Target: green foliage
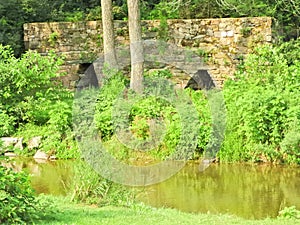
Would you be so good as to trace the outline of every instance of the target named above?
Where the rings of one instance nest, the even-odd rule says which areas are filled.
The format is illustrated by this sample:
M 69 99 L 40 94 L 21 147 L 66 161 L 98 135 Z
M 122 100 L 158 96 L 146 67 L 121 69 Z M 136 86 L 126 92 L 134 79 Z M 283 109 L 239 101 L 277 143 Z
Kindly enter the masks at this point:
M 300 50 L 299 52 L 300 46 L 300 38 L 297 38 L 299 39 L 288 41 L 290 42 L 285 42 L 278 46 L 279 50 L 279 52 L 286 56 L 285 57 L 287 61 L 288 65 L 294 65 L 298 63 L 299 63 L 300 59 Z
M 48 42 L 50 43 L 50 46 L 55 47 L 57 39 L 58 39 L 59 35 L 57 32 L 54 32 L 50 34 Z
M 249 36 L 251 33 L 252 27 L 243 27 L 240 31 L 244 38 L 245 37 L 249 37 Z
M 3 1 L 1 2 L 0 11 L 1 18 L 0 19 L 0 25 L 1 29 L 0 34 L 0 44 L 8 45 L 12 46 L 15 55 L 19 56 L 23 51 L 24 50 L 22 36 L 23 38 L 23 31 L 22 26 L 25 21 L 24 15 L 25 13 L 22 7 L 22 3 L 21 5 L 19 0 L 9 0 L 7 1 Z
M 156 78 L 171 78 L 173 75 L 170 70 L 166 69 L 161 69 L 163 70 L 157 70 L 149 71 L 144 75 L 145 77 Z
M 199 56 L 200 56 L 203 61 L 203 62 L 207 63 L 211 57 L 211 56 L 210 52 L 204 50 L 200 48 L 196 50 L 195 53 Z
M 46 57 L 30 51 L 24 54 L 18 59 L 13 56 L 11 48 L 0 45 L 0 97 L 1 101 L 0 106 L 0 115 L 1 119 L 0 136 L 8 136 L 16 133 L 25 138 L 25 141 L 35 136 L 42 136 L 43 138 L 41 149 L 46 152 L 50 152 L 62 158 L 73 157 L 78 154 L 78 150 L 74 140 L 71 128 L 73 94 L 61 85 L 57 78 L 62 75 L 58 73 L 59 67 L 63 61 L 51 51 Z
M 281 47 L 261 46 L 256 49 L 254 54 L 249 55 L 236 75 L 236 80 L 228 80 L 225 84 L 224 89 L 228 116 L 227 133 L 223 147 L 219 155 L 221 159 L 233 161 L 239 160 L 264 161 L 276 161 L 292 163 L 299 163 L 299 154 L 300 148 L 298 135 L 294 135 L 298 132 L 299 126 L 299 122 L 300 108 L 296 100 L 300 93 L 300 77 L 299 70 L 300 66 L 299 62 L 289 58 L 281 53 Z M 294 65 L 290 65 L 289 60 L 293 60 Z
M 73 173 L 73 177 L 72 181 L 68 185 L 67 189 L 69 190 L 70 194 L 69 196 L 71 201 L 91 204 L 106 205 L 127 205 L 133 202 L 134 198 L 133 193 L 125 188 L 125 187 L 103 178 L 96 172 L 90 166 L 83 162 L 79 162 L 74 165 Z
M 279 212 L 279 214 L 278 218 L 294 219 L 300 219 L 300 211 L 296 209 L 295 205 L 290 207 L 286 207 Z
M 181 1 L 183 2 L 178 2 L 177 5 L 180 17 L 181 18 L 189 19 L 200 18 L 212 18 L 227 17 L 222 12 L 222 8 L 218 6 L 218 1 L 216 0 L 190 0 L 192 1 L 186 0 Z M 175 3 L 177 1 L 171 1 Z
M 14 130 L 14 122 L 15 118 L 8 115 L 3 111 L 1 109 L 0 114 L 0 136 L 7 136 L 13 132 Z
M 148 10 L 144 13 L 141 14 L 145 17 L 144 18 L 152 20 L 155 19 L 174 19 L 179 18 L 179 13 L 178 8 L 172 1 L 168 1 L 164 0 L 165 1 L 160 1 L 157 5 L 156 3 L 153 9 L 149 11 L 149 9 L 145 8 Z
M 159 132 L 159 127 L 155 127 L 155 123 L 164 123 L 166 131 L 165 132 L 165 136 L 162 140 L 162 143 L 151 153 L 159 158 L 165 158 L 170 155 L 174 151 L 177 144 L 180 138 L 181 131 L 180 122 L 180 118 L 174 106 L 173 106 L 167 101 L 161 98 L 153 96 L 148 96 L 143 98 L 135 104 L 133 106 L 130 112 L 129 118 L 130 122 L 130 128 L 135 137 L 142 140 L 150 140 L 150 138 L 159 141 L 162 135 L 160 131 Z
M 298 121 L 297 123 L 292 123 L 289 130 L 286 132 L 285 136 L 281 142 L 280 145 L 280 152 L 286 160 L 289 163 L 300 164 L 300 135 L 299 130 L 300 126 Z
M 112 136 L 113 132 L 112 115 L 112 111 L 114 103 L 119 95 L 125 87 L 126 83 L 128 83 L 129 82 L 125 80 L 125 77 L 119 74 L 115 74 L 109 79 L 105 81 L 103 86 L 100 91 L 98 98 L 96 107 L 95 111 L 95 123 L 100 132 L 101 138 L 105 140 L 109 139 Z
M 132 224 L 139 225 L 150 224 L 163 225 L 186 224 L 194 224 L 217 225 L 227 224 L 246 225 L 252 224 L 277 225 L 297 224 L 300 222 L 296 219 L 285 219 L 267 218 L 259 220 L 251 220 L 233 215 L 215 213 L 189 213 L 180 211 L 176 209 L 166 208 L 168 207 L 157 208 L 151 207 L 143 203 L 134 204 L 130 207 L 112 207 L 114 206 L 98 207 L 88 206 L 84 204 L 71 204 L 55 196 L 55 201 L 59 202 L 58 206 L 58 212 L 54 214 L 52 220 L 42 220 L 36 224 L 47 225 L 59 225 L 74 224 L 87 225 L 94 224 L 92 225 L 115 224 Z
M 35 197 L 33 188 L 31 186 L 29 178 L 29 175 L 24 172 L 14 172 L 11 168 L 6 168 L 0 165 L 0 224 L 21 224 L 32 223 L 33 220 L 41 217 L 44 213 L 48 212 L 48 208 L 51 208 L 51 203 L 47 202 L 47 206 L 41 201 Z
M 173 75 L 167 70 L 157 70 L 149 73 L 144 77 L 149 80 L 145 86 L 145 96 L 132 96 L 130 91 L 124 93 L 123 90 L 127 82 L 121 74 L 117 74 L 106 81 L 100 92 L 96 106 L 95 123 L 100 133 L 102 139 L 105 143 L 106 149 L 111 149 L 110 145 L 114 144 L 114 137 L 115 133 L 112 118 L 113 110 L 119 110 L 113 107 L 119 97 L 124 97 L 127 101 L 120 107 L 124 110 L 128 110 L 128 121 L 124 121 L 124 115 L 122 114 L 113 122 L 124 129 L 128 129 L 137 140 L 142 141 L 143 146 L 139 146 L 139 141 L 134 148 L 138 149 L 144 147 L 145 143 L 159 143 L 156 147 L 147 153 L 158 159 L 164 159 L 174 152 L 180 140 L 184 143 L 184 138 L 182 138 L 182 116 L 177 113 L 177 108 L 164 97 L 164 94 L 174 93 L 173 87 L 169 87 L 164 81 Z M 191 129 L 200 129 L 197 146 L 198 153 L 203 153 L 209 139 L 211 130 L 210 123 L 211 119 L 206 97 L 203 92 L 188 89 L 184 91 L 178 91 L 175 96 L 189 96 L 199 114 L 197 115 L 202 127 L 194 128 L 195 124 L 190 123 Z M 121 153 L 115 153 L 123 159 L 130 155 L 127 148 L 125 146 Z M 160 94 L 157 96 L 151 94 L 156 92 Z M 120 151 L 120 145 L 116 148 Z M 128 105 L 130 101 L 132 105 Z
M 49 53 L 49 57 L 43 57 L 34 52 L 28 52 L 18 59 L 13 56 L 10 48 L 5 46 L 0 45 L 0 75 L 0 97 L 1 101 L 0 105 L 0 109 L 10 117 L 14 117 L 17 128 L 21 123 L 28 122 L 33 122 L 39 124 L 45 123 L 49 118 L 49 112 L 53 107 L 53 103 L 62 97 L 69 98 L 70 94 L 62 89 L 58 83 L 56 86 L 52 79 L 60 75 L 57 72 L 62 61 L 61 59 L 56 57 L 53 53 Z

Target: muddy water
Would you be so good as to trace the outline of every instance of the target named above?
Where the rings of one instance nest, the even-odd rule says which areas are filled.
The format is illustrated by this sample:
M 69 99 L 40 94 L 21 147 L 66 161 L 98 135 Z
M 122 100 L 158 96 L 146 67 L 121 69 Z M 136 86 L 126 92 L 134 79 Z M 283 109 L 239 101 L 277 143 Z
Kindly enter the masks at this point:
M 270 217 L 276 217 L 279 211 L 285 207 L 294 205 L 300 210 L 300 168 L 284 166 L 258 165 L 234 164 L 213 164 L 203 172 L 199 172 L 198 163 L 189 163 L 184 169 L 167 181 L 140 189 L 139 200 L 156 207 L 169 207 L 188 212 L 198 212 L 223 213 L 234 214 L 245 218 L 256 219 Z M 13 165 L 17 170 L 24 169 L 28 171 L 32 174 L 32 184 L 38 193 L 46 193 L 56 195 L 64 195 L 68 191 L 66 187 L 72 178 L 72 169 L 76 162 L 72 161 L 60 161 L 44 163 L 37 163 L 32 160 L 22 160 L 18 159 Z
M 165 182 L 145 188 L 145 192 L 139 197 L 142 201 L 153 206 L 162 206 L 176 208 L 188 212 L 200 212 L 223 213 L 234 214 L 245 218 L 254 219 L 269 217 L 276 217 L 279 211 L 285 207 L 294 205 L 300 210 L 300 168 L 290 167 L 263 165 L 250 165 L 232 164 L 212 165 L 203 172 L 199 172 L 197 164 L 194 163 L 187 166 L 175 176 Z

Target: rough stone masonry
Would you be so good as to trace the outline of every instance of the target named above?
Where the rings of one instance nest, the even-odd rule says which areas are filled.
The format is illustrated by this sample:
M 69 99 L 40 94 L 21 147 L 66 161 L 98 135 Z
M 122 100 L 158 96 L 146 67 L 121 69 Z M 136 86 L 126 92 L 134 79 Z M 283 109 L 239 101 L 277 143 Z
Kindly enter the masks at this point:
M 159 20 L 147 21 L 142 21 L 142 26 L 143 36 L 144 40 L 161 38 L 170 43 L 193 50 L 197 54 L 204 60 L 207 65 L 207 69 L 216 84 L 221 86 L 225 79 L 233 76 L 236 66 L 242 58 L 252 51 L 255 46 L 271 42 L 271 25 L 272 21 L 270 17 L 257 17 L 253 18 L 231 18 L 209 19 L 180 19 L 168 20 L 166 26 L 163 26 Z M 75 87 L 81 73 L 95 60 L 103 53 L 102 30 L 102 25 L 101 21 L 87 21 L 83 22 L 65 22 L 29 23 L 24 25 L 24 39 L 26 49 L 36 50 L 44 56 L 51 49 L 65 57 L 65 63 L 61 68 L 67 75 L 62 78 L 63 83 L 71 89 Z M 129 39 L 127 22 L 123 21 L 115 21 L 115 37 L 117 46 L 124 46 L 129 44 Z

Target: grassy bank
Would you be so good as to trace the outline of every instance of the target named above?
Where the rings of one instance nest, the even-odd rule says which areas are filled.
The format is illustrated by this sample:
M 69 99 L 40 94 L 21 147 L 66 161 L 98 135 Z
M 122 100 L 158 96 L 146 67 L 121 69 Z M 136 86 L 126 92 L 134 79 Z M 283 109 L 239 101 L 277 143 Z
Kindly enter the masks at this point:
M 55 199 L 57 212 L 53 212 L 52 217 L 47 217 L 42 220 L 36 221 L 36 224 L 68 225 L 75 224 L 82 225 L 89 224 L 87 225 L 108 224 L 121 225 L 134 224 L 136 225 L 159 224 L 167 225 L 182 224 L 250 224 L 273 225 L 300 224 L 300 221 L 295 219 L 278 219 L 252 220 L 248 220 L 230 215 L 197 214 L 184 213 L 174 209 L 168 209 L 160 208 L 158 209 L 147 206 L 143 204 L 134 204 L 128 207 L 120 207 L 110 206 L 100 207 L 88 205 L 81 205 L 68 203 L 63 199 Z

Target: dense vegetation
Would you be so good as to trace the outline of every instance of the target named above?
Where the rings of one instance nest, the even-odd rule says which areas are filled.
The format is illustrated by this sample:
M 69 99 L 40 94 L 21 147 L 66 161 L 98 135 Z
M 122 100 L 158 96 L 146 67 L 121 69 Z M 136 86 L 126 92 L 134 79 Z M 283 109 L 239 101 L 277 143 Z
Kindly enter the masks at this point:
M 161 70 L 146 74 L 147 85 L 144 90 L 145 94 L 137 99 L 135 95 L 131 95 L 127 92 L 126 98 L 120 107 L 123 109 L 128 109 L 128 121 L 122 121 L 124 116 L 120 116 L 120 121 L 112 120 L 112 113 L 121 110 L 114 108 L 113 109 L 128 81 L 122 74 L 117 74 L 111 77 L 100 91 L 98 98 L 98 102 L 96 106 L 95 123 L 98 129 L 102 139 L 106 143 L 107 148 L 118 158 L 123 159 L 127 159 L 132 158 L 135 151 L 131 151 L 132 149 L 141 150 L 152 150 L 150 151 L 140 151 L 139 157 L 150 160 L 164 159 L 172 157 L 187 158 L 191 159 L 202 154 L 206 145 L 207 145 L 211 130 L 208 104 L 203 92 L 197 92 L 189 89 L 179 90 L 174 94 L 173 87 L 163 82 L 159 82 L 159 80 L 173 75 L 167 70 Z M 190 123 L 184 123 L 184 128 L 182 127 L 183 119 L 179 112 L 175 102 L 169 102 L 170 98 L 169 93 L 172 93 L 174 98 L 178 96 L 187 99 L 187 97 L 191 99 L 198 113 L 194 119 L 191 111 L 187 119 Z M 199 120 L 199 128 L 198 132 L 197 152 L 193 153 L 183 152 L 184 146 L 189 145 L 188 141 L 191 138 L 186 137 L 187 140 L 181 140 L 183 133 L 183 129 L 188 129 L 195 130 L 195 120 Z M 121 143 L 116 137 L 115 126 L 116 124 L 125 130 L 127 125 L 132 133 L 136 142 Z M 178 149 L 178 145 L 182 145 L 182 150 Z M 151 93 L 157 93 L 153 96 Z
M 300 110 L 297 99 L 300 93 L 300 70 L 299 51 L 296 49 L 300 40 L 278 46 L 262 46 L 256 49 L 253 54 L 249 55 L 236 74 L 235 80 L 228 80 L 225 84 L 224 89 L 228 113 L 227 130 L 225 141 L 220 156 L 221 160 L 238 161 L 247 161 L 282 162 L 300 164 L 299 114 Z M 290 51 L 291 55 L 286 53 Z
M 58 71 L 63 60 L 50 52 L 47 57 L 43 57 L 39 54 L 35 52 L 28 52 L 24 54 L 19 58 L 14 57 L 12 49 L 6 46 L 0 45 L 0 106 L 0 136 L 8 136 L 13 134 L 24 137 L 25 141 L 35 136 L 43 136 L 43 144 L 42 149 L 46 152 L 51 152 L 58 155 L 59 158 L 76 157 L 77 148 L 71 132 L 71 118 L 73 94 L 61 85 L 59 81 L 54 81 L 61 75 Z M 34 154 L 34 152 L 28 152 L 28 154 Z
M 300 92 L 299 87 L 299 39 L 274 46 L 263 46 L 258 48 L 241 63 L 234 79 L 226 81 L 223 89 L 227 111 L 227 130 L 219 158 L 226 161 L 280 162 L 296 164 L 300 164 L 299 109 L 297 98 Z M 2 75 L 0 79 L 0 95 L 1 99 L 0 108 L 0 136 L 7 136 L 12 135 L 25 137 L 25 141 L 35 136 L 43 136 L 42 150 L 50 154 L 54 154 L 59 158 L 77 158 L 80 154 L 74 138 L 72 127 L 72 104 L 73 94 L 60 85 L 58 81 L 53 80 L 59 77 L 58 69 L 63 60 L 51 53 L 45 58 L 34 52 L 27 52 L 20 58 L 15 58 L 10 47 L 0 46 L 0 71 Z M 151 151 L 145 152 L 145 157 L 152 160 L 164 159 L 174 153 L 182 135 L 181 119 L 175 106 L 164 99 L 147 94 L 133 104 L 129 116 L 129 129 L 141 143 L 158 141 L 162 134 L 151 134 L 151 123 L 159 121 L 166 126 L 162 142 Z M 102 139 L 113 152 L 117 146 L 123 150 L 114 153 L 118 158 L 129 159 L 131 152 L 129 147 L 117 141 L 112 120 L 112 109 L 117 97 L 128 83 L 125 77 L 119 73 L 110 78 L 100 91 L 96 107 L 95 123 Z M 178 91 L 177 96 L 189 96 L 198 112 L 198 118 L 200 123 L 198 140 L 195 154 L 187 156 L 190 159 L 200 157 L 209 142 L 211 130 L 210 125 L 211 116 L 205 92 L 186 89 L 182 92 Z M 146 78 L 155 80 L 168 78 L 173 75 L 168 71 L 161 70 L 146 74 Z M 162 91 L 173 87 L 163 86 Z M 156 84 L 149 87 L 149 92 Z M 26 152 L 30 155 L 35 152 Z
M 218 157 L 221 161 L 235 161 L 266 162 L 300 164 L 300 155 L 299 116 L 300 110 L 297 98 L 300 93 L 300 60 L 298 48 L 300 39 L 275 46 L 267 45 L 258 47 L 240 64 L 234 79 L 226 81 L 223 89 L 227 112 L 227 130 Z M 157 147 L 138 156 L 148 158 L 164 159 L 173 154 L 182 136 L 182 128 L 180 122 L 180 116 L 174 107 L 161 99 L 147 96 L 132 106 L 129 116 L 129 128 L 137 138 L 146 141 L 150 139 L 151 120 L 162 119 L 166 125 L 166 132 L 163 140 Z M 95 121 L 104 142 L 114 155 L 121 159 L 133 158 L 132 151 L 115 137 L 115 132 L 112 120 L 112 109 L 118 96 L 126 85 L 126 81 L 123 76 L 115 76 L 102 88 L 98 100 Z M 195 154 L 189 157 L 194 159 L 202 155 L 208 144 L 210 137 L 211 112 L 208 106 L 207 98 L 203 91 L 196 91 L 188 89 L 183 92 L 189 95 L 198 113 L 198 118 L 201 125 Z M 158 79 L 157 74 L 150 74 Z M 190 126 L 195 126 L 191 121 Z M 165 72 L 159 76 L 164 76 Z
M 47 200 L 47 204 L 42 197 L 36 197 L 35 192 L 32 187 L 30 182 L 30 178 L 28 174 L 23 171 L 17 172 L 7 166 L 3 166 L 2 162 L 8 163 L 7 159 L 0 156 L 1 163 L 0 166 L 0 224 L 22 224 L 31 223 L 35 220 L 43 218 L 52 212 L 51 200 Z M 0 142 L 0 149 L 2 145 Z

